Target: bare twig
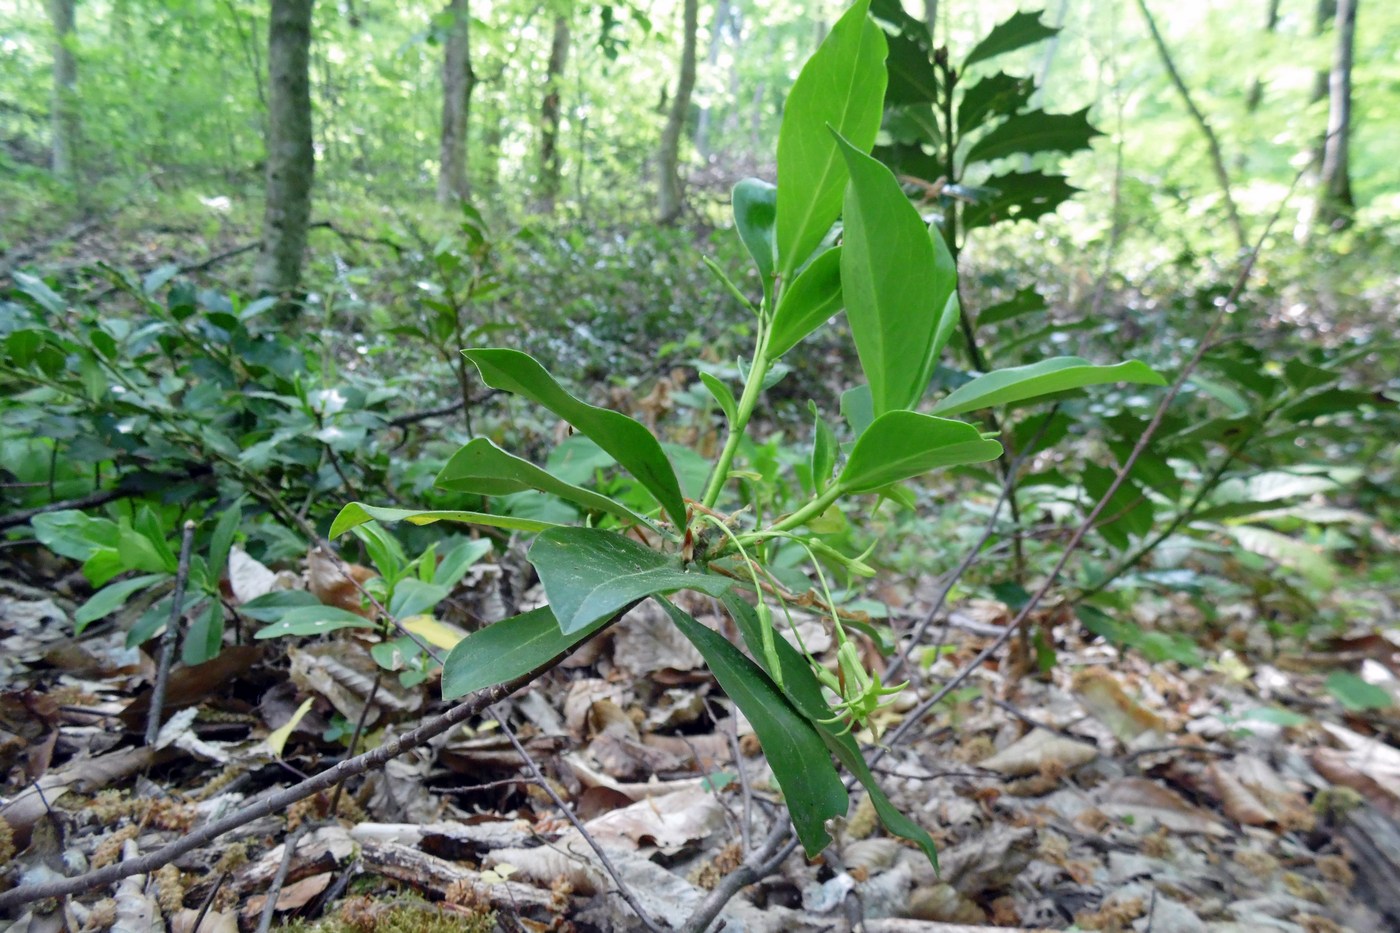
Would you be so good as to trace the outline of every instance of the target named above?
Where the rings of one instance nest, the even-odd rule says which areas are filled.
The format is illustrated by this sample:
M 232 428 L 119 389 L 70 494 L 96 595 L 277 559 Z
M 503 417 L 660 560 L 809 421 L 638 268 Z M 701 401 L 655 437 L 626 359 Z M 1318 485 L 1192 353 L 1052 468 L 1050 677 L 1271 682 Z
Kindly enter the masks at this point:
M 193 923 L 190 929 L 191 933 L 199 933 L 206 915 L 212 906 L 218 893 L 229 876 L 229 872 L 223 871 L 219 875 L 198 909 Z
M 184 525 L 171 610 L 161 642 L 161 652 L 149 708 L 145 738 L 146 745 L 154 745 L 158 738 L 168 681 L 179 633 L 184 597 L 189 575 L 192 546 L 196 523 L 189 519 Z
M 756 852 L 737 869 L 724 877 L 720 881 L 681 928 L 679 933 L 704 933 L 729 901 L 744 887 L 760 880 L 773 872 L 792 852 L 797 844 L 789 820 L 779 818 L 770 831 L 761 849 Z
M 359 715 L 349 745 L 349 754 L 353 755 L 357 748 L 370 710 L 376 698 L 383 679 L 383 669 L 378 669 L 371 689 Z M 333 819 L 337 812 L 338 806 L 345 784 L 343 780 L 336 784 L 329 805 L 329 814 Z
M 257 933 L 269 933 L 276 910 L 276 905 L 293 861 L 295 849 L 301 838 L 309 828 L 309 824 L 302 824 L 285 840 L 283 857 L 276 874 L 265 896 L 266 900 L 260 918 Z

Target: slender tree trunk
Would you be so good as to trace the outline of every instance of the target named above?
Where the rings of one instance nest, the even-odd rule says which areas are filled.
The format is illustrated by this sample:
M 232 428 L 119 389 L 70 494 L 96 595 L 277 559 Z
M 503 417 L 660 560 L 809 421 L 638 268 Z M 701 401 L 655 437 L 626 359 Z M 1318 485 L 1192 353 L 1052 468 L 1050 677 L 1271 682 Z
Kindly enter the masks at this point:
M 698 22 L 698 0 L 684 0 L 684 35 L 678 82 L 662 135 L 658 163 L 659 185 L 658 218 L 661 223 L 671 223 L 679 218 L 683 207 L 683 194 L 679 171 L 679 156 L 696 77 L 696 53 Z
M 550 55 L 547 66 L 545 94 L 541 106 L 540 167 L 540 202 L 545 212 L 553 214 L 561 188 L 562 174 L 558 145 L 561 116 L 561 84 L 568 56 L 571 37 L 569 16 L 561 13 L 554 18 Z
M 1252 81 L 1246 99 L 1246 111 L 1254 114 L 1262 103 L 1264 88 L 1262 77 L 1256 76 Z M 1281 0 L 1268 0 L 1264 32 L 1267 37 L 1275 34 L 1279 20 Z
M 1351 116 L 1351 76 L 1353 61 L 1356 9 L 1359 0 L 1338 0 L 1336 12 L 1337 45 L 1329 83 L 1329 114 L 1326 138 L 1324 142 L 1321 175 L 1322 202 L 1319 212 L 1319 222 L 1332 229 L 1342 229 L 1350 225 L 1355 205 L 1349 173 L 1349 143 Z
M 313 141 L 309 75 L 309 54 L 313 0 L 272 0 L 268 33 L 269 107 L 267 139 L 266 201 L 262 248 L 256 272 L 257 286 L 265 293 L 291 297 L 298 289 L 309 220 L 315 158 Z
M 1242 252 L 1249 249 L 1250 243 L 1233 197 L 1228 173 L 1218 138 L 1209 122 L 1192 97 L 1175 64 L 1145 0 L 1137 0 L 1138 7 L 1148 27 L 1153 43 L 1174 86 L 1207 142 L 1211 164 L 1218 183 L 1230 226 L 1238 247 Z
M 79 123 L 77 104 L 77 66 L 73 48 L 75 20 L 74 0 L 49 0 L 49 14 L 53 30 L 53 78 L 51 112 L 51 165 L 53 173 L 66 184 L 74 184 L 77 180 L 77 166 L 76 153 L 78 145 Z
M 713 72 L 717 64 L 724 33 L 730 16 L 730 0 L 717 0 L 706 60 L 707 68 L 707 80 L 713 81 Z M 710 133 L 713 116 L 712 100 L 707 98 L 706 102 L 699 112 L 695 138 L 696 149 L 702 160 L 708 162 L 710 155 Z
M 440 164 L 437 189 L 438 201 L 444 205 L 467 199 L 470 193 L 468 173 L 468 132 L 471 98 L 476 81 L 471 62 L 468 0 L 450 0 L 445 12 L 448 22 L 444 44 L 443 73 L 443 101 L 440 148 Z

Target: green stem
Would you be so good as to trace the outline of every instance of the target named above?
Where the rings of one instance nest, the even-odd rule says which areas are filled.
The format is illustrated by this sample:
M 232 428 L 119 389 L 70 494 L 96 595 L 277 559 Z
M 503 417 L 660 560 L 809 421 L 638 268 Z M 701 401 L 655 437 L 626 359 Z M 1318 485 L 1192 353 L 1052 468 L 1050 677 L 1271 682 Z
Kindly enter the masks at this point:
M 820 516 L 845 493 L 845 489 L 838 484 L 834 484 L 823 493 L 786 517 L 776 522 L 759 534 L 767 535 L 773 532 L 785 531 L 800 527 L 809 521 Z
M 769 362 L 766 356 L 768 333 L 767 323 L 763 321 L 752 364 L 742 395 L 737 404 L 735 421 L 729 427 L 729 433 L 714 470 L 711 474 L 701 501 L 706 508 L 714 507 L 728 477 L 729 471 L 763 388 L 763 383 L 769 368 Z

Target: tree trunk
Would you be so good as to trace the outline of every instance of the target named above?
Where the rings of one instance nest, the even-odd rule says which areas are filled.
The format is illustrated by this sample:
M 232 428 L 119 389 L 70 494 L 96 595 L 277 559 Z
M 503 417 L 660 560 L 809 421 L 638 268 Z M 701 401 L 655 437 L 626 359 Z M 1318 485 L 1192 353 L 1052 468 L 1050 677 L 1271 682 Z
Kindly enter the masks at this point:
M 313 145 L 309 74 L 309 54 L 313 0 L 272 0 L 268 34 L 269 106 L 267 137 L 266 201 L 262 248 L 256 272 L 256 283 L 262 292 L 289 297 L 298 289 L 308 226 L 315 158 Z
M 470 193 L 468 173 L 468 132 L 471 97 L 476 83 L 471 61 L 468 0 L 450 0 L 444 14 L 447 19 L 443 63 L 443 101 L 437 198 L 440 203 L 448 204 L 467 199 Z
M 568 57 L 571 36 L 569 16 L 561 14 L 554 18 L 550 55 L 547 66 L 545 94 L 541 106 L 540 167 L 540 203 L 546 213 L 553 214 L 561 187 L 562 173 L 558 147 L 561 113 L 561 84 Z
M 66 184 L 74 184 L 77 180 L 76 152 L 78 144 L 79 124 L 77 105 L 77 66 L 73 49 L 75 17 L 74 0 L 49 0 L 49 13 L 53 29 L 53 78 L 51 112 L 51 165 L 53 173 Z
M 1262 102 L 1264 89 L 1262 78 L 1257 76 L 1252 81 L 1246 99 L 1246 110 L 1250 113 L 1255 113 Z M 1268 0 L 1266 13 L 1265 36 L 1272 36 L 1276 32 L 1279 20 L 1281 0 Z
M 716 6 L 707 55 L 707 75 L 712 75 L 714 69 L 717 64 L 724 33 L 730 17 L 730 0 L 716 0 Z M 695 140 L 696 149 L 702 160 L 708 162 L 710 157 L 710 133 L 713 117 L 712 101 L 707 99 L 698 116 Z
M 1338 0 L 1317 0 L 1314 13 L 1313 36 L 1319 38 L 1324 35 L 1329 25 L 1336 16 L 1338 5 Z M 1316 102 L 1327 98 L 1329 93 L 1330 76 L 1328 71 L 1319 70 L 1315 73 L 1313 89 L 1310 100 Z
M 684 37 L 678 82 L 662 135 L 658 163 L 659 186 L 658 207 L 658 218 L 661 223 L 671 223 L 679 219 L 683 206 L 683 194 L 679 171 L 679 153 L 696 77 L 696 51 L 698 22 L 698 0 L 684 0 Z
M 1332 229 L 1343 229 L 1350 225 L 1355 203 L 1351 187 L 1349 168 L 1349 144 L 1351 113 L 1351 85 L 1357 0 L 1338 0 L 1336 12 L 1337 45 L 1329 82 L 1329 114 L 1326 138 L 1324 142 L 1321 175 L 1322 201 L 1319 212 L 1319 222 Z

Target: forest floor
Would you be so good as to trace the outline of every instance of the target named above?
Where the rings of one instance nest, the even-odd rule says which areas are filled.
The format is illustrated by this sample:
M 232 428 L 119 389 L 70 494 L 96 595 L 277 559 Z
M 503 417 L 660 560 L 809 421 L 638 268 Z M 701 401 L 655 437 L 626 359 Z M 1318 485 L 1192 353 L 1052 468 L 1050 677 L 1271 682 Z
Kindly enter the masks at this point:
M 1358 933 L 1400 928 L 1400 720 L 1393 711 L 1348 713 L 1323 688 L 1324 672 L 1347 660 L 1400 671 L 1400 646 L 1370 633 L 1334 644 L 1324 657 L 1280 652 L 1268 660 L 1228 655 L 1202 670 L 1149 664 L 1089 639 L 1069 614 L 1050 608 L 1032 620 L 1059 660 L 1043 674 L 1021 638 L 903 732 L 909 712 L 1002 632 L 1011 615 L 1001 603 L 974 601 L 934 620 L 935 643 L 913 656 L 912 685 L 880 720 L 885 744 L 875 772 L 896 803 L 936 836 L 941 868 L 881 832 L 867 798 L 857 795 L 832 848 L 811 861 L 796 851 L 730 900 L 721 916 L 727 930 L 965 930 L 971 928 Z M 49 899 L 18 909 L 16 930 L 99 929 L 254 930 L 262 917 L 328 930 L 641 930 L 620 886 L 658 929 L 680 929 L 712 890 L 787 827 L 781 798 L 746 722 L 735 720 L 695 651 L 658 612 L 643 605 L 552 673 L 489 713 L 371 771 L 180 855 L 171 865 L 69 898 Z M 3 889 L 134 861 L 347 757 L 348 729 L 368 707 L 361 747 L 376 747 L 442 709 L 434 682 L 407 689 L 377 675 L 366 646 L 344 631 L 318 640 L 245 642 L 199 668 L 176 669 L 158 741 L 144 743 L 153 657 L 127 645 L 119 621 L 70 637 L 82 579 L 63 565 L 24 563 L 0 571 L 0 748 L 3 753 Z M 452 599 L 460 621 L 486 609 L 500 573 L 485 564 Z M 904 593 L 895 629 L 911 628 L 933 602 L 936 580 Z M 248 564 L 229 592 L 232 604 L 273 583 Z M 730 624 L 698 596 L 687 608 L 720 631 Z M 822 652 L 820 625 L 808 622 L 806 647 Z M 578 828 L 558 810 L 551 793 L 577 810 Z M 535 764 L 526 769 L 503 720 Z

